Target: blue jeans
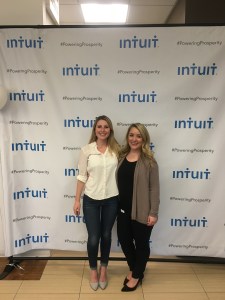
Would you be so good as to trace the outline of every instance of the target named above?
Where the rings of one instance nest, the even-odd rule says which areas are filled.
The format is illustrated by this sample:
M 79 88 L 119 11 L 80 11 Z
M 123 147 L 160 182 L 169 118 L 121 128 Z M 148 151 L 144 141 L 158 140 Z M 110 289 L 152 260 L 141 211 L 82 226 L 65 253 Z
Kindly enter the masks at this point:
M 84 194 L 83 201 L 83 211 L 88 234 L 87 249 L 89 261 L 90 268 L 94 270 L 97 269 L 97 261 L 99 245 L 100 242 L 100 251 L 101 255 L 100 260 L 102 266 L 108 266 L 109 257 L 111 246 L 111 235 L 113 226 L 117 215 L 118 209 L 118 196 L 117 196 L 102 200 L 95 200 L 91 198 Z

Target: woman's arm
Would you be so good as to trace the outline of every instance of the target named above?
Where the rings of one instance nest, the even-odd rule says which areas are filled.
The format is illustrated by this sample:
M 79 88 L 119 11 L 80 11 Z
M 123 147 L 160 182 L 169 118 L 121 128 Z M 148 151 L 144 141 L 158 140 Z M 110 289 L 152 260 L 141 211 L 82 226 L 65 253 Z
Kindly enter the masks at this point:
M 79 215 L 80 213 L 80 206 L 81 208 L 80 201 L 81 195 L 85 185 L 85 183 L 79 180 L 77 180 L 76 194 L 73 209 L 75 215 Z
M 157 220 L 160 200 L 160 191 L 159 174 L 158 165 L 156 161 L 155 161 L 150 171 L 150 193 L 151 209 L 149 215 L 149 216 L 156 217 Z

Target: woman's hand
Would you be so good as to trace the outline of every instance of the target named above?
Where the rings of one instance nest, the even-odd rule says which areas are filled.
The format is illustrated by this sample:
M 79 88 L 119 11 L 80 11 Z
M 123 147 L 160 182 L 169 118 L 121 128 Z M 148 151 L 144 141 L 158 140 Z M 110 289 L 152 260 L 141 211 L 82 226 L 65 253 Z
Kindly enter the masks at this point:
M 152 216 L 148 216 L 147 222 L 147 226 L 153 226 L 157 223 L 158 217 Z
M 74 207 L 73 205 L 73 210 L 75 215 L 80 215 L 80 210 L 81 204 L 80 206 L 80 201 L 75 200 Z

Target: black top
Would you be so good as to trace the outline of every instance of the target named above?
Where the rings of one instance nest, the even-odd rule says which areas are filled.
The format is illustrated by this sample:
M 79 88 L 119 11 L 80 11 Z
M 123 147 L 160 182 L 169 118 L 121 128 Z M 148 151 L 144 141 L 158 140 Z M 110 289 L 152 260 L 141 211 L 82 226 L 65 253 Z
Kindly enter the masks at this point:
M 133 185 L 134 173 L 137 161 L 133 162 L 130 162 L 125 158 L 118 170 L 118 180 L 119 200 L 119 208 L 125 211 L 125 213 L 132 215 L 131 214 L 132 205 Z

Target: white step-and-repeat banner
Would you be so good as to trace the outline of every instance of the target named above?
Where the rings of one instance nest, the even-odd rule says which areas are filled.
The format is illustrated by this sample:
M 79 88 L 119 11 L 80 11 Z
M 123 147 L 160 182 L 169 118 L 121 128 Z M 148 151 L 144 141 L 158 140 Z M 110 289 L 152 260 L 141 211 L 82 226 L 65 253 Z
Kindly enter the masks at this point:
M 114 125 L 116 138 L 122 145 L 128 126 L 133 122 L 143 122 L 147 127 L 151 137 L 151 147 L 159 164 L 161 191 L 161 201 L 158 222 L 154 229 L 150 242 L 152 255 L 161 255 L 225 257 L 225 168 L 224 157 L 225 141 L 224 137 L 225 121 L 225 26 L 173 27 L 103 27 L 65 28 L 0 28 L 0 88 L 7 91 L 7 102 L 0 111 L 0 143 L 3 192 L 3 207 L 1 212 L 4 223 L 5 256 L 20 254 L 33 249 L 53 249 L 85 251 L 87 236 L 83 213 L 79 216 L 74 216 L 72 208 L 74 200 L 79 153 L 82 146 L 88 143 L 94 121 L 97 116 L 104 114 L 110 117 Z M 114 224 L 112 250 L 120 252 Z

